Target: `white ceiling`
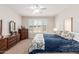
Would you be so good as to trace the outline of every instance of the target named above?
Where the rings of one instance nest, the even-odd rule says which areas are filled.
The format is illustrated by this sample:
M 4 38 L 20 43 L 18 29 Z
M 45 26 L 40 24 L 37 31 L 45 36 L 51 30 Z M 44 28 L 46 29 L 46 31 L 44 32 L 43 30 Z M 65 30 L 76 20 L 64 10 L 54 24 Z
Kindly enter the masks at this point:
M 40 4 L 40 6 L 42 6 L 46 8 L 46 10 L 43 10 L 42 13 L 37 14 L 33 14 L 33 10 L 29 7 L 33 6 L 33 4 L 8 4 L 10 5 L 5 5 L 7 6 L 16 12 L 20 15 L 23 16 L 53 16 L 59 13 L 69 6 L 70 5 L 64 4 Z

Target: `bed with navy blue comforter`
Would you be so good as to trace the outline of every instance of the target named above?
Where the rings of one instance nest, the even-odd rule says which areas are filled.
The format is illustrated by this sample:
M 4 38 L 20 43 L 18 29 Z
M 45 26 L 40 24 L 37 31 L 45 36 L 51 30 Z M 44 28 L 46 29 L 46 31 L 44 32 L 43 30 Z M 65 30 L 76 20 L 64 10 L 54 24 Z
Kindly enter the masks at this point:
M 55 35 L 49 34 L 43 34 L 45 43 L 45 50 L 40 49 L 36 49 L 31 52 L 28 53 L 30 54 L 43 53 L 79 53 L 79 42 L 76 41 L 72 39 L 71 40 L 65 39 L 65 38 L 58 35 L 53 34 Z

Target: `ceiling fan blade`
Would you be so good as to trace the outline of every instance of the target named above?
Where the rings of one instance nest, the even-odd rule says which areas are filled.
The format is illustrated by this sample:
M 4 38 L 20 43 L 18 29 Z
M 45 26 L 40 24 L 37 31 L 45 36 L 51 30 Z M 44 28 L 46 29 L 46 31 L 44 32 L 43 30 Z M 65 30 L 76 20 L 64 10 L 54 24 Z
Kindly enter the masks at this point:
M 46 10 L 48 8 L 41 8 L 41 10 Z

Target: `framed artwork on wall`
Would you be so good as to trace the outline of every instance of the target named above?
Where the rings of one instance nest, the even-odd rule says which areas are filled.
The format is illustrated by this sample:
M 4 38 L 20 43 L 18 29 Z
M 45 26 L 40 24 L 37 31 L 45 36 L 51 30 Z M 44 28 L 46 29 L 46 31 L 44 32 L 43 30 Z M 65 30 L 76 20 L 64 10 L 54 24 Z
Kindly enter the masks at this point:
M 73 32 L 73 17 L 68 17 L 70 18 L 65 19 L 64 24 L 64 30 L 66 31 Z
M 2 35 L 2 20 L 0 20 L 0 35 Z

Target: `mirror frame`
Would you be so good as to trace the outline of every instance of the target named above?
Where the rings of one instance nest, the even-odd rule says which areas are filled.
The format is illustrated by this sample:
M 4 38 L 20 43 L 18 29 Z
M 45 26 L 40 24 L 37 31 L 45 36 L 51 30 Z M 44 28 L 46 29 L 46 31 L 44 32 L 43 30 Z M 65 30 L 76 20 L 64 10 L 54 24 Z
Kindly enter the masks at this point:
M 9 32 L 11 35 L 15 32 L 16 26 L 15 22 L 14 21 L 10 21 L 9 24 Z
M 2 20 L 0 20 L 0 35 L 2 35 Z

